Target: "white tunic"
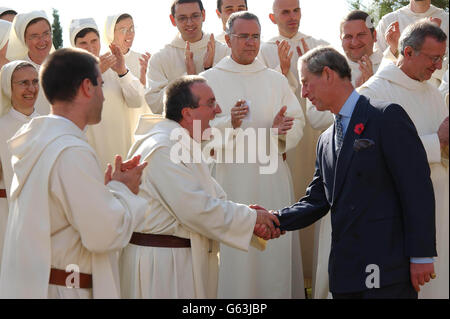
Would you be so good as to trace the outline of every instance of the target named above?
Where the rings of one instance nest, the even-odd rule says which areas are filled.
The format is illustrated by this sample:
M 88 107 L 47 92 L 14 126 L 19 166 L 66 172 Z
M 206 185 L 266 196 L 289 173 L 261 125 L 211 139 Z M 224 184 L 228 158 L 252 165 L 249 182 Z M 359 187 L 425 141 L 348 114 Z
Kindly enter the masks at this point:
M 221 33 L 216 36 L 215 37 L 216 40 L 225 45 L 227 45 L 225 38 L 226 33 L 227 32 L 223 31 Z
M 130 119 L 130 126 L 131 132 L 132 142 L 134 142 L 134 133 L 139 120 L 139 117 L 144 114 L 152 112 L 151 111 L 145 100 L 145 86 L 141 84 L 142 86 L 141 90 L 143 94 L 142 97 L 142 103 L 140 107 L 136 108 L 128 108 L 128 111 Z M 139 60 L 142 54 L 136 52 L 131 50 L 130 49 L 126 55 L 125 53 L 125 62 L 127 67 L 134 76 L 138 79 L 140 79 L 140 72 L 141 68 Z
M 185 51 L 186 43 L 179 34 L 173 40 L 161 50 L 150 57 L 147 73 L 147 84 L 148 88 L 146 94 L 146 100 L 153 113 L 157 114 L 161 114 L 163 110 L 163 98 L 165 89 L 170 82 L 183 75 L 187 74 L 185 62 Z M 194 43 L 190 43 L 190 49 L 193 53 L 195 66 L 197 73 L 203 72 L 203 59 L 207 49 L 207 45 L 210 38 L 210 34 L 203 34 L 202 39 Z M 229 48 L 216 40 L 215 43 L 215 49 L 214 66 L 223 58 L 229 54 Z
M 111 253 L 124 247 L 128 242 L 135 227 L 143 221 L 147 206 L 147 201 L 131 193 L 124 184 L 114 181 L 105 186 L 103 174 L 100 170 L 94 151 L 88 144 L 84 133 L 74 124 L 65 118 L 50 116 L 36 118 L 24 126 L 8 143 L 13 156 L 14 177 L 11 190 L 10 212 L 5 240 L 0 283 L 0 298 L 9 298 L 115 298 L 119 297 L 118 263 L 116 255 Z M 80 272 L 93 275 L 93 289 L 68 289 L 64 287 L 49 285 L 49 275 L 51 267 L 63 270 L 70 264 L 78 265 Z
M 130 115 L 129 108 L 140 108 L 143 102 L 144 90 L 142 85 L 139 80 L 130 72 L 121 78 L 111 68 L 102 74 L 104 83 L 103 90 L 105 100 L 103 104 L 102 119 L 99 124 L 88 126 L 87 135 L 89 142 L 96 152 L 101 166 L 101 170 L 104 171 L 109 163 L 113 164 L 115 155 L 121 155 L 123 159 L 126 158 L 128 151 L 132 144 L 132 131 L 130 123 Z
M 121 257 L 121 280 L 122 294 L 124 298 L 217 298 L 217 286 L 219 241 L 247 252 L 257 217 L 254 211 L 246 206 L 228 201 L 222 189 L 212 177 L 206 164 L 202 163 L 193 163 L 193 149 L 189 146 L 192 142 L 200 151 L 200 146 L 190 138 L 186 130 L 174 121 L 164 119 L 160 116 L 147 116 L 141 118 L 137 132 L 136 142 L 130 152 L 130 156 L 141 155 L 149 164 L 144 173 L 140 194 L 150 202 L 149 213 L 143 223 L 137 228 L 137 232 L 174 236 L 191 239 L 191 248 L 172 248 L 146 247 L 130 244 L 124 250 Z M 177 148 L 177 144 L 187 152 L 187 160 L 183 159 L 177 164 L 171 157 L 171 150 Z M 177 130 L 185 138 L 180 143 L 169 138 L 173 130 Z
M 32 113 L 29 117 L 17 111 L 11 107 L 8 113 L 0 118 L 0 182 L 0 189 L 6 189 L 6 193 L 9 194 L 13 175 L 13 172 L 11 164 L 11 155 L 6 142 L 19 130 L 21 126 L 28 122 L 33 118 L 38 116 L 37 112 Z M 8 214 L 8 200 L 2 197 L 0 200 L 0 272 L 1 270 L 1 260 L 4 236 L 6 230 Z
M 439 140 L 437 132 L 442 122 L 450 114 L 437 88 L 426 82 L 420 82 L 410 78 L 394 64 L 388 64 L 359 89 L 359 93 L 373 99 L 397 103 L 403 107 L 414 123 L 427 153 L 436 200 L 436 236 L 438 257 L 436 258 L 435 267 L 437 278 L 421 288 L 419 298 L 449 298 L 449 239 L 448 235 L 449 229 L 449 185 L 448 162 L 444 166 L 445 161 L 442 157 Z M 415 257 L 428 257 L 426 256 L 411 256 Z
M 275 209 L 289 205 L 294 201 L 291 176 L 287 165 L 282 158 L 283 153 L 295 147 L 302 137 L 305 122 L 303 112 L 297 99 L 289 87 L 287 79 L 279 73 L 266 67 L 257 58 L 251 65 L 240 65 L 231 58 L 227 57 L 211 69 L 201 74 L 211 87 L 222 110 L 211 123 L 211 126 L 218 128 L 225 133 L 226 128 L 232 128 L 230 111 L 238 100 L 243 99 L 250 103 L 249 119 L 243 122 L 242 128 L 258 128 L 267 133 L 265 137 L 258 132 L 261 142 L 249 143 L 249 148 L 245 149 L 245 143 L 241 138 L 244 132 L 234 131 L 236 144 L 219 142 L 218 153 L 224 153 L 227 148 L 234 152 L 238 149 L 244 149 L 246 159 L 244 163 L 228 164 L 223 161 L 217 163 L 215 177 L 227 194 L 230 200 L 247 204 L 258 204 L 268 209 Z M 219 279 L 219 298 L 288 298 L 304 296 L 301 260 L 292 257 L 292 232 L 270 242 L 266 251 L 263 254 L 252 249 L 246 254 L 225 245 L 221 245 L 221 265 Z M 275 116 L 283 106 L 287 106 L 287 115 L 295 118 L 293 127 L 285 137 L 274 136 L 270 130 Z M 277 162 L 273 174 L 261 174 L 262 167 L 267 166 L 258 155 L 255 163 L 246 157 L 260 149 L 262 145 L 271 147 L 272 153 Z M 294 250 L 299 251 L 298 244 Z M 298 237 L 294 237 L 297 245 Z M 226 141 L 231 136 L 227 134 Z M 278 152 L 274 152 L 277 146 Z
M 385 39 L 385 34 L 390 24 L 396 21 L 399 21 L 399 28 L 401 33 L 408 26 L 422 19 L 432 17 L 441 19 L 441 29 L 445 32 L 448 37 L 449 33 L 449 14 L 442 9 L 431 5 L 427 11 L 423 13 L 416 13 L 412 11 L 409 4 L 386 15 L 380 20 L 376 29 L 377 33 L 377 40 L 376 44 L 381 52 L 385 53 L 386 57 L 392 60 L 396 59 L 388 49 L 389 47 Z M 445 72 L 441 70 L 436 70 L 432 77 L 432 81 L 438 86 Z M 445 70 L 445 65 L 448 64 L 448 60 L 445 60 L 443 69 Z M 447 58 L 448 56 L 448 48 L 447 50 Z M 448 38 L 446 43 L 448 44 Z

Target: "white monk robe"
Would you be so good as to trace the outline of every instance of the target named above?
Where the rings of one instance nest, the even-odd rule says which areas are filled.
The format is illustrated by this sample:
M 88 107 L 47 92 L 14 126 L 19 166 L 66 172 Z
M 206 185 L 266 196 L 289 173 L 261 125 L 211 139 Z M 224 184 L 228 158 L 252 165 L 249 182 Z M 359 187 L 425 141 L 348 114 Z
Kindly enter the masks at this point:
M 386 15 L 380 20 L 376 29 L 377 33 L 377 40 L 376 45 L 382 53 L 384 51 L 385 57 L 395 62 L 396 60 L 395 56 L 391 53 L 388 45 L 385 39 L 385 34 L 390 24 L 398 20 L 400 32 L 403 32 L 407 26 L 425 18 L 437 18 L 441 19 L 441 29 L 445 32 L 448 38 L 449 32 L 449 14 L 442 9 L 431 5 L 427 11 L 423 13 L 414 13 L 411 9 L 409 4 Z M 448 63 L 448 47 L 446 52 L 447 59 L 444 60 L 443 65 L 443 70 L 436 70 L 430 80 L 435 86 L 439 86 L 445 71 L 445 67 Z
M 141 106 L 136 108 L 135 107 L 127 109 L 130 123 L 129 125 L 131 132 L 132 144 L 134 141 L 134 134 L 140 115 L 145 114 L 151 112 L 145 100 L 145 88 L 139 80 L 141 87 L 139 90 L 142 94 Z M 125 63 L 130 72 L 138 79 L 140 79 L 140 72 L 141 68 L 139 60 L 141 54 L 130 49 L 124 56 L 125 58 Z M 113 42 L 114 38 L 115 27 L 118 19 L 123 13 L 107 17 L 105 25 L 105 38 L 108 45 L 109 45 Z M 135 83 L 136 87 L 138 84 L 136 81 Z
M 84 133 L 72 122 L 64 118 L 55 116 L 37 117 L 26 125 L 8 142 L 13 158 L 14 176 L 11 189 L 10 212 L 5 240 L 0 281 L 0 298 L 116 298 L 120 296 L 117 256 L 114 252 L 126 246 L 136 226 L 142 222 L 147 208 L 147 201 L 133 194 L 124 184 L 114 181 L 105 186 L 103 173 L 100 169 L 94 150 L 88 144 Z M 70 289 L 49 284 L 50 267 L 64 270 L 71 264 L 78 266 L 81 273 L 93 274 L 93 289 Z
M 331 214 L 327 214 L 325 217 L 316 222 L 315 237 L 315 257 L 317 261 L 317 266 L 315 271 L 313 288 L 313 299 L 331 299 L 331 294 L 329 291 L 328 278 L 328 262 L 331 246 Z M 307 119 L 311 122 L 313 127 L 318 130 L 324 130 L 334 123 L 334 115 L 329 111 L 318 111 L 314 105 L 308 100 L 307 103 Z M 359 68 L 359 64 L 347 58 L 347 61 L 350 67 L 352 76 L 352 84 L 356 87 L 356 82 L 362 73 Z M 383 55 L 379 50 L 375 50 L 370 57 L 372 64 L 373 72 L 376 73 L 380 66 L 383 59 Z
M 106 169 L 108 163 L 113 163 L 115 155 L 120 155 L 125 159 L 132 144 L 132 131 L 129 119 L 129 108 L 140 108 L 143 102 L 143 87 L 139 80 L 130 72 L 121 78 L 111 68 L 102 74 L 104 83 L 103 92 L 105 99 L 102 112 L 102 119 L 99 124 L 88 126 L 87 135 L 89 142 L 95 150 L 99 160 L 102 171 Z
M 431 177 L 434 189 L 436 202 L 436 237 L 438 257 L 435 262 L 436 279 L 422 287 L 418 298 L 449 298 L 449 186 L 448 159 L 442 157 L 439 139 L 437 133 L 440 126 L 449 113 L 440 93 L 432 84 L 417 81 L 410 78 L 394 64 L 389 63 L 359 89 L 359 93 L 375 100 L 387 101 L 401 105 L 409 115 L 415 125 L 426 150 L 431 170 Z M 426 256 L 411 256 L 415 257 L 428 257 Z
M 199 144 L 192 140 L 187 131 L 174 121 L 164 119 L 160 116 L 148 115 L 141 118 L 136 135 L 136 142 L 130 152 L 130 156 L 141 155 L 149 164 L 144 173 L 140 195 L 149 201 L 150 209 L 145 221 L 138 226 L 136 232 L 173 236 L 190 239 L 192 248 L 172 248 L 146 247 L 129 244 L 124 250 L 121 256 L 121 279 L 122 297 L 127 298 L 216 298 L 217 294 L 219 241 L 247 252 L 249 246 L 256 220 L 255 211 L 242 204 L 237 204 L 226 200 L 226 194 L 210 174 L 208 166 L 204 163 L 193 161 L 195 149 L 201 152 Z M 173 162 L 172 151 L 179 155 L 180 148 L 187 157 L 180 158 L 180 163 Z M 171 140 L 171 133 L 175 132 L 175 140 Z M 182 141 L 177 142 L 180 136 Z
M 46 19 L 50 26 L 52 25 L 44 11 L 34 11 L 26 13 L 20 13 L 14 18 L 9 38 L 7 53 L 6 55 L 8 60 L 12 61 L 17 60 L 23 60 L 31 63 L 39 73 L 40 65 L 31 60 L 28 54 L 28 48 L 25 42 L 25 34 L 26 28 L 31 21 L 37 18 L 42 18 Z M 35 108 L 36 112 L 42 115 L 46 115 L 50 113 L 50 103 L 46 98 L 41 83 L 38 97 L 35 103 Z M 52 44 L 50 54 L 55 50 Z
M 10 195 L 10 190 L 13 174 L 11 163 L 11 154 L 6 143 L 20 128 L 20 127 L 28 122 L 33 118 L 38 116 L 37 112 L 33 112 L 29 117 L 17 111 L 13 108 L 10 108 L 9 112 L 0 118 L 0 189 L 6 189 L 6 193 Z M 3 242 L 7 224 L 8 214 L 8 205 L 7 198 L 1 198 L 0 201 L 0 272 L 1 270 L 1 266 Z
M 146 100 L 150 108 L 154 114 L 161 114 L 163 111 L 163 98 L 165 89 L 170 82 L 183 75 L 187 74 L 185 62 L 185 51 L 186 43 L 179 33 L 172 41 L 161 50 L 150 57 L 147 73 L 147 85 Z M 194 56 L 193 58 L 197 74 L 203 71 L 203 58 L 207 51 L 207 45 L 210 39 L 210 34 L 203 33 L 202 39 L 194 43 L 190 43 L 190 49 Z M 221 59 L 228 55 L 230 51 L 228 47 L 216 40 L 215 43 L 215 55 L 213 65 L 217 64 Z
M 210 124 L 224 132 L 226 128 L 232 128 L 230 111 L 238 100 L 243 99 L 250 103 L 249 120 L 244 120 L 242 128 L 261 128 L 266 134 L 266 139 L 261 139 L 265 146 L 269 146 L 275 158 L 271 158 L 271 165 L 275 164 L 273 174 L 261 174 L 259 169 L 266 169 L 268 164 L 261 164 L 264 159 L 259 158 L 253 163 L 233 164 L 217 163 L 215 176 L 230 200 L 246 204 L 258 204 L 268 209 L 275 209 L 294 203 L 292 181 L 288 165 L 283 161 L 282 154 L 295 147 L 301 139 L 305 122 L 302 110 L 285 77 L 279 73 L 267 67 L 257 59 L 251 65 L 240 65 L 230 57 L 226 57 L 213 68 L 201 74 L 212 88 L 222 111 Z M 270 242 L 264 254 L 251 248 L 248 254 L 221 244 L 221 265 L 219 279 L 219 298 L 281 298 L 304 297 L 303 278 L 298 236 L 290 232 L 284 236 Z M 284 105 L 288 108 L 286 115 L 295 118 L 293 127 L 286 136 L 274 136 L 270 130 L 275 116 Z M 243 140 L 239 141 L 239 137 L 244 135 L 236 131 L 237 146 L 231 143 L 221 144 L 217 150 L 218 154 L 229 148 L 235 153 L 236 149 L 245 147 Z M 249 152 L 245 151 L 246 158 L 257 151 L 257 141 L 249 145 Z M 264 154 L 270 153 L 267 147 Z
M 225 45 L 227 45 L 225 38 L 226 33 L 227 32 L 223 31 L 221 33 L 216 36 L 215 37 L 216 40 Z

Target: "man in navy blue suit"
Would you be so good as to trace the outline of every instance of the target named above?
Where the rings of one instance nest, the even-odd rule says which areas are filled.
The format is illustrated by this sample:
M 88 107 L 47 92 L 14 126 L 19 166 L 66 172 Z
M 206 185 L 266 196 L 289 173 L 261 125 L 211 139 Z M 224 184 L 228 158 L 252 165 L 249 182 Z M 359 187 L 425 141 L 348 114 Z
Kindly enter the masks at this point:
M 369 100 L 355 91 L 351 83 L 351 71 L 344 57 L 331 47 L 322 47 L 309 52 L 301 58 L 302 96 L 308 98 L 320 111 L 329 110 L 334 114 L 335 123 L 320 136 L 317 147 L 315 174 L 304 198 L 292 206 L 280 210 L 276 213 L 279 217 L 281 230 L 293 231 L 310 225 L 331 211 L 332 241 L 329 262 L 329 286 L 334 298 L 416 298 L 421 286 L 435 277 L 433 259 L 437 255 L 435 245 L 435 206 L 433 189 L 426 153 L 413 123 L 400 105 L 388 104 L 373 106 Z

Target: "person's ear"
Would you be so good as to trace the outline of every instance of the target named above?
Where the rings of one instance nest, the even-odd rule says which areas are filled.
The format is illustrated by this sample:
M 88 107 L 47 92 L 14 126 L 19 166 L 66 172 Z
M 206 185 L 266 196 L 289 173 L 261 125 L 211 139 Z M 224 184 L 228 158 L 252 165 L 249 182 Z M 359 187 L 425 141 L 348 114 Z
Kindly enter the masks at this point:
M 219 19 L 221 19 L 221 14 L 219 10 L 217 9 L 216 8 L 216 13 Z
M 335 72 L 327 66 L 325 66 L 322 72 L 322 76 L 327 83 L 332 83 L 334 80 Z
M 231 38 L 229 34 L 225 34 L 225 40 L 229 48 L 231 48 Z
M 92 82 L 88 79 L 87 78 L 83 80 L 80 85 L 79 92 L 84 96 L 88 98 L 91 98 L 93 95 L 93 86 Z
M 202 15 L 203 19 L 202 17 L 202 22 L 205 22 L 206 18 L 205 10 L 202 10 Z
M 271 20 L 273 24 L 277 24 L 275 18 L 274 14 L 272 13 L 269 14 L 269 19 Z
M 177 26 L 176 23 L 175 18 L 171 13 L 170 18 L 172 25 L 176 27 Z
M 188 123 L 192 123 L 193 119 L 192 112 L 193 109 L 188 107 L 184 107 L 181 112 L 182 118 Z

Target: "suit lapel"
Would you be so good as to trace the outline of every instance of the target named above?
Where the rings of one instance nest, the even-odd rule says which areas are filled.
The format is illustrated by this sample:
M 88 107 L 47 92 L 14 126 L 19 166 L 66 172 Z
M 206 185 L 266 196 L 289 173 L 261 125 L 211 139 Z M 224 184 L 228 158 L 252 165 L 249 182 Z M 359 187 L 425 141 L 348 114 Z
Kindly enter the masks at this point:
M 354 132 L 355 125 L 362 123 L 365 127 L 367 120 L 367 113 L 368 107 L 367 105 L 368 101 L 365 97 L 361 96 L 358 101 L 353 112 L 352 116 L 345 135 L 343 145 L 340 152 L 339 156 L 336 160 L 336 164 L 334 184 L 333 199 L 333 204 L 339 195 L 342 189 L 342 185 L 346 178 L 348 169 L 354 154 L 354 150 L 353 147 L 355 139 L 359 138 L 359 135 Z

